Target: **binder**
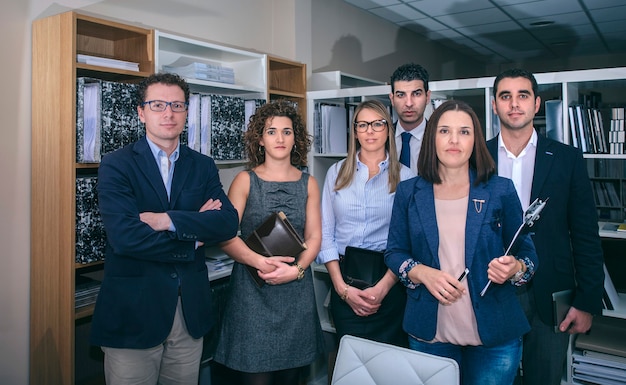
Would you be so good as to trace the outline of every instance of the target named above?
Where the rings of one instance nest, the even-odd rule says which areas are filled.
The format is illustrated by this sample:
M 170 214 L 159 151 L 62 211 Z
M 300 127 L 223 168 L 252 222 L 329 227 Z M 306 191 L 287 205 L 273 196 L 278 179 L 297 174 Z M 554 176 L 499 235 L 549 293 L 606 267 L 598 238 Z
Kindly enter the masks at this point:
M 305 242 L 295 230 L 284 213 L 281 211 L 273 213 L 244 240 L 247 246 L 254 251 L 266 257 L 277 256 L 292 256 L 297 258 L 300 253 L 307 249 Z M 258 275 L 257 271 L 253 266 L 245 265 L 251 276 L 259 288 L 266 284 Z
M 555 140 L 559 142 L 564 143 L 563 134 L 564 136 L 563 123 L 562 104 L 562 100 L 549 100 L 545 102 L 546 130 L 546 136 L 551 139 Z
M 345 248 L 345 254 L 340 261 L 340 266 L 344 280 L 347 284 L 362 290 L 375 285 L 384 275 L 387 271 L 387 267 L 384 262 L 384 253 L 381 251 L 376 251 L 349 246 Z

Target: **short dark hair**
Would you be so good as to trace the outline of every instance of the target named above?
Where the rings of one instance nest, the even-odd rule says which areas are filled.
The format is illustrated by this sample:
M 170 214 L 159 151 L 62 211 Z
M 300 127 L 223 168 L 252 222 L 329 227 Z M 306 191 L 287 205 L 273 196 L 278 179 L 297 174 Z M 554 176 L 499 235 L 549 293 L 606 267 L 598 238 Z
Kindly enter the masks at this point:
M 424 84 L 424 91 L 428 91 L 429 74 L 425 68 L 418 64 L 412 63 L 407 63 L 397 68 L 390 77 L 391 92 L 394 93 L 394 83 L 398 81 L 405 81 L 422 80 Z
M 421 149 L 418 160 L 418 174 L 426 180 L 434 184 L 439 184 L 442 182 L 439 172 L 439 160 L 437 156 L 436 145 L 436 133 L 440 118 L 446 111 L 459 111 L 467 113 L 471 117 L 474 128 L 474 147 L 469 160 L 470 167 L 476 170 L 477 176 L 474 184 L 477 185 L 482 182 L 486 182 L 495 172 L 495 163 L 490 154 L 487 148 L 480 122 L 475 112 L 467 103 L 457 100 L 447 100 L 440 105 L 433 113 L 427 122 L 425 130 Z
M 251 169 L 265 162 L 265 151 L 261 150 L 260 139 L 262 138 L 267 120 L 276 117 L 287 117 L 292 121 L 295 144 L 291 156 L 291 164 L 297 167 L 302 167 L 307 166 L 307 156 L 312 144 L 312 140 L 307 130 L 303 119 L 294 105 L 292 101 L 280 99 L 266 104 L 256 109 L 255 113 L 251 116 L 248 128 L 244 134 L 244 144 L 248 159 L 248 168 Z
M 189 103 L 189 87 L 186 81 L 177 74 L 169 73 L 155 73 L 144 79 L 139 83 L 137 90 L 137 101 L 140 106 L 145 101 L 147 89 L 150 85 L 157 84 L 173 85 L 178 86 L 184 91 L 185 102 Z
M 536 80 L 532 72 L 522 69 L 517 68 L 513 68 L 504 71 L 498 75 L 496 77 L 494 81 L 493 92 L 494 99 L 495 97 L 496 99 L 498 90 L 497 89 L 500 81 L 505 78 L 517 78 L 521 77 L 527 79 L 531 82 L 532 89 L 535 99 L 538 95 L 538 85 Z

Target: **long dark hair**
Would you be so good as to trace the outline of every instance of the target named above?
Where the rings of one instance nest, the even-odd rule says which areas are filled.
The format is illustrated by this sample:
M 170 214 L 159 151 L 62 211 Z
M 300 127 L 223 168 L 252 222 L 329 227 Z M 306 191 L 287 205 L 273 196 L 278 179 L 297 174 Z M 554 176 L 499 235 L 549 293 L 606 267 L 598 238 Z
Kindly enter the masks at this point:
M 490 154 L 487 148 L 480 122 L 475 112 L 467 103 L 457 100 L 448 100 L 443 103 L 436 109 L 428 120 L 425 130 L 421 149 L 418 160 L 418 174 L 428 181 L 434 184 L 439 184 L 442 182 L 439 172 L 439 161 L 436 149 L 436 134 L 440 119 L 443 114 L 448 111 L 459 111 L 467 113 L 471 117 L 474 128 L 474 147 L 469 160 L 470 167 L 476 170 L 477 176 L 474 184 L 477 185 L 482 182 L 486 182 L 495 172 L 495 163 Z

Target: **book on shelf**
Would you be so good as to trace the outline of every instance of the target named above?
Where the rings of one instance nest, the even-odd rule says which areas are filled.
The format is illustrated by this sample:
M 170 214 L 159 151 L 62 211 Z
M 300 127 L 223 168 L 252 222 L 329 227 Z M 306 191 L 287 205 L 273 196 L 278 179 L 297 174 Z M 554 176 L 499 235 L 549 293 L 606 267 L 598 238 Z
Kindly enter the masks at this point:
M 570 132 L 572 139 L 572 145 L 579 148 L 585 153 L 609 153 L 610 149 L 607 140 L 607 135 L 610 139 L 610 134 L 605 132 L 601 111 L 597 108 L 591 108 L 581 104 L 568 106 L 568 111 L 570 128 Z
M 100 149 L 101 121 L 100 117 L 101 111 L 101 82 L 97 79 L 82 77 L 78 77 L 77 82 L 76 111 L 76 161 L 79 163 L 97 163 L 101 160 Z
M 211 146 L 211 95 L 205 94 L 200 95 L 200 121 L 199 140 L 199 144 L 200 152 L 205 155 L 210 156 L 212 155 Z
M 591 383 L 599 385 L 605 385 L 624 384 L 626 380 L 626 364 L 618 360 L 607 358 L 611 355 L 596 356 L 592 354 L 586 354 L 591 351 L 584 350 L 582 351 L 576 351 L 572 352 L 572 370 L 573 378 L 580 381 L 584 381 L 584 383 Z
M 139 63 L 121 60 L 90 55 L 81 54 L 77 54 L 77 63 L 81 63 L 105 67 L 125 70 L 139 72 Z
M 626 136 L 624 124 L 624 107 L 615 107 L 611 109 L 611 114 L 610 129 L 608 133 L 608 145 L 610 154 L 617 154 L 621 155 L 626 153 Z
M 576 349 L 584 350 L 608 354 L 620 357 L 626 357 L 626 320 L 620 318 L 608 317 L 595 317 L 589 333 L 577 335 L 575 345 Z
M 190 93 L 189 98 L 188 113 L 186 127 L 187 130 L 186 135 L 187 138 L 186 145 L 190 148 L 196 151 L 200 152 L 200 107 L 200 103 L 201 95 L 197 93 Z
M 314 116 L 316 135 L 316 152 L 322 154 L 343 154 L 347 153 L 348 123 L 347 117 L 348 113 L 346 106 L 322 103 L 316 103 L 315 107 L 316 111 Z
M 116 150 L 139 139 L 143 134 L 143 126 L 140 121 L 137 113 L 136 88 L 135 84 L 80 77 L 77 79 L 76 112 L 76 162 L 81 163 L 95 163 L 100 162 L 101 156 Z
M 249 248 L 257 253 L 267 257 L 276 256 L 291 256 L 297 258 L 302 251 L 306 250 L 307 247 L 304 241 L 296 231 L 284 213 L 281 211 L 270 214 L 244 241 Z M 260 287 L 264 286 L 265 282 L 260 278 L 255 268 L 251 266 L 245 265 L 255 283 Z
M 101 154 L 104 155 L 114 151 L 138 140 L 143 134 L 143 126 L 140 121 L 137 111 L 136 84 L 108 81 L 102 81 L 101 86 L 101 98 L 102 102 L 101 111 Z
M 564 143 L 563 119 L 562 108 L 563 103 L 562 100 L 546 100 L 545 103 L 545 113 L 546 135 L 549 138 L 555 140 L 559 142 Z
M 97 176 L 76 176 L 76 183 L 75 245 L 75 262 L 83 264 L 99 261 L 105 258 L 106 235 L 99 211 L 96 186 L 97 184 Z
M 210 100 L 210 112 L 207 116 L 210 120 L 210 154 L 216 160 L 242 160 L 244 157 L 243 134 L 245 123 L 245 114 L 244 99 L 236 96 L 222 95 L 211 95 Z

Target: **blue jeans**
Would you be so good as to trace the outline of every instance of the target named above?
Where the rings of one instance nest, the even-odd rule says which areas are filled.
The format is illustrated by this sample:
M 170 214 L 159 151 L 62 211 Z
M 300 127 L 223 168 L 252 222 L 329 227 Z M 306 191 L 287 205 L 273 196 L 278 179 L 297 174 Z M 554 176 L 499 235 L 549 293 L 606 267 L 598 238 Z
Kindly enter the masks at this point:
M 522 354 L 522 346 L 521 337 L 493 347 L 477 346 L 461 346 L 448 343 L 427 343 L 409 336 L 409 347 L 413 350 L 454 359 L 459 365 L 461 376 L 461 385 L 498 385 L 513 384 Z

